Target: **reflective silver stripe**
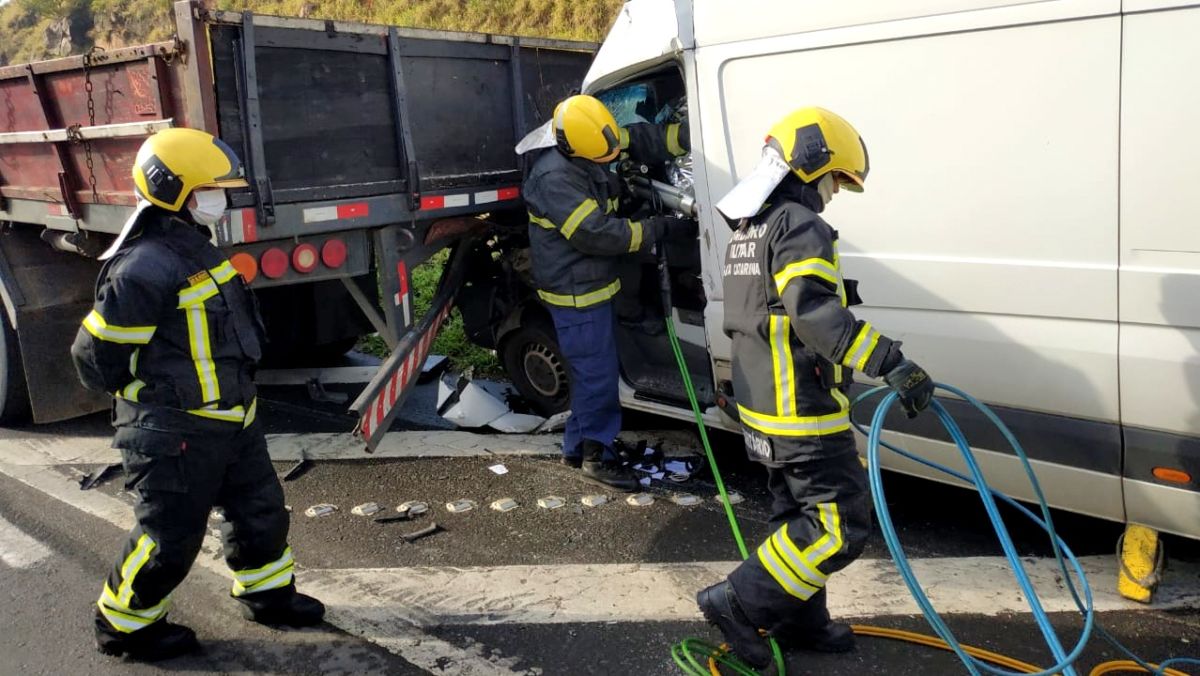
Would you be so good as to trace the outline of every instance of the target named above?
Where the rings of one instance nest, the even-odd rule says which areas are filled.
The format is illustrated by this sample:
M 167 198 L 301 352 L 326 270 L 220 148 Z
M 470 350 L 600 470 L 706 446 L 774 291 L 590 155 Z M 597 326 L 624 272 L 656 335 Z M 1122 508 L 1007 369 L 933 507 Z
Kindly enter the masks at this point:
M 207 300 L 217 295 L 219 291 L 216 281 L 210 277 L 204 281 L 179 292 L 179 300 L 178 307 L 183 309 L 202 304 Z
M 206 308 L 201 304 L 186 308 L 190 348 L 201 390 L 203 402 L 210 402 L 220 400 L 220 389 L 216 374 L 215 364 L 212 359 L 212 354 Z
M 778 273 L 774 275 L 774 279 L 778 293 L 781 297 L 789 282 L 797 278 L 807 276 L 815 276 L 835 286 L 840 286 L 840 277 L 836 264 L 819 258 L 811 258 L 791 263 Z
M 866 365 L 878 344 L 881 334 L 866 321 L 850 345 L 842 362 L 846 366 L 861 371 L 865 370 Z
M 232 265 L 230 261 L 226 260 L 218 266 L 209 270 L 210 275 L 215 279 L 218 284 L 224 284 L 231 280 L 238 274 L 236 270 Z
M 121 570 L 122 581 L 117 591 L 117 601 L 123 607 L 127 607 L 133 595 L 132 585 L 137 574 L 147 561 L 156 544 L 148 535 L 143 533 L 139 538 L 134 548 L 126 558 L 123 563 Z
M 778 416 L 795 417 L 796 411 L 794 368 L 790 345 L 790 317 L 778 315 L 771 315 L 770 319 L 771 327 L 771 347 L 774 361 L 777 411 Z
M 780 436 L 818 436 L 838 433 L 846 431 L 850 428 L 848 411 L 843 410 L 837 413 L 821 416 L 772 416 L 759 413 L 738 405 L 742 424 L 766 434 Z
M 772 546 L 771 541 L 767 540 L 758 548 L 757 553 L 759 559 L 768 572 L 782 588 L 790 594 L 803 600 L 808 600 L 820 589 L 807 584 L 795 576 L 778 557 Z
M 157 328 L 153 326 L 129 327 L 110 325 L 97 310 L 93 309 L 87 316 L 83 322 L 83 327 L 93 336 L 105 341 L 126 344 L 148 344 Z
M 818 507 L 822 526 L 826 532 L 810 549 L 807 557 L 810 564 L 816 567 L 835 554 L 841 549 L 843 542 L 840 519 L 836 503 L 820 503 Z
M 287 547 L 280 558 L 264 566 L 254 569 L 243 571 L 233 571 L 236 580 L 244 585 L 250 585 L 263 580 L 277 573 L 294 562 L 291 547 Z
M 802 552 L 795 544 L 786 533 L 787 525 L 785 524 L 770 537 L 774 542 L 776 551 L 780 553 L 785 562 L 804 582 L 817 587 L 823 586 L 827 580 L 827 576 L 821 573 L 816 567 L 811 565 L 805 554 L 812 553 L 807 549 Z

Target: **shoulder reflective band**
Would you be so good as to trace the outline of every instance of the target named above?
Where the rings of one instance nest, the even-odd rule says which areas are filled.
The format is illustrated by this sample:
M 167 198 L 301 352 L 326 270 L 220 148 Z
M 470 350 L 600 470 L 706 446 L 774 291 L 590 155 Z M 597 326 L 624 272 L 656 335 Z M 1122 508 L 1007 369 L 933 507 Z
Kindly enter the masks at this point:
M 794 279 L 804 276 L 815 276 L 827 282 L 835 287 L 839 287 L 839 276 L 835 264 L 820 258 L 810 258 L 801 261 L 790 263 L 774 276 L 778 294 L 782 297 L 785 287 Z
M 622 150 L 629 148 L 630 144 L 630 135 L 628 129 L 622 126 L 619 130 L 619 145 Z
M 667 126 L 666 133 L 666 145 L 669 153 L 674 156 L 678 157 L 686 154 L 685 149 L 681 146 L 679 138 L 681 130 L 681 123 L 672 123 Z
M 530 212 L 529 213 L 529 219 L 531 223 L 548 230 L 556 230 L 557 228 L 554 223 L 547 219 L 539 217 Z
M 127 327 L 108 324 L 104 318 L 97 310 L 93 309 L 84 320 L 83 326 L 92 336 L 105 341 L 126 344 L 148 344 L 156 329 L 154 326 Z
M 563 224 L 562 231 L 563 236 L 569 240 L 576 231 L 583 220 L 599 207 L 594 199 L 588 198 L 578 205 Z
M 557 306 L 581 308 L 592 306 L 611 299 L 620 291 L 621 285 L 619 279 L 593 292 L 577 296 L 557 294 L 541 290 L 537 292 L 540 298 L 546 302 Z
M 629 251 L 631 253 L 635 253 L 640 250 L 643 242 L 643 226 L 641 222 L 630 220 L 629 222 L 629 226 L 631 230 L 631 237 Z

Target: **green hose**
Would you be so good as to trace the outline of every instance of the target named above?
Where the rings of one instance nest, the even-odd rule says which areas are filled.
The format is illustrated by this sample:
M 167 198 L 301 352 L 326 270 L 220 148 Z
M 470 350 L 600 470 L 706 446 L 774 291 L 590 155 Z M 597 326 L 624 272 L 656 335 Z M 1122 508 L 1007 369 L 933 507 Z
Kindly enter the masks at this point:
M 724 506 L 731 530 L 743 561 L 748 557 L 748 552 L 736 517 L 714 455 L 689 371 L 674 326 L 671 309 L 669 273 L 665 259 L 661 262 L 662 291 L 667 333 L 696 421 L 709 466 Z M 682 671 L 690 676 L 720 676 L 710 664 L 726 666 L 734 673 L 740 676 L 757 676 L 758 672 L 724 649 L 695 638 L 688 638 L 672 647 L 672 657 Z M 777 672 L 781 676 L 786 673 L 782 652 L 776 642 L 771 638 L 770 645 L 774 656 Z

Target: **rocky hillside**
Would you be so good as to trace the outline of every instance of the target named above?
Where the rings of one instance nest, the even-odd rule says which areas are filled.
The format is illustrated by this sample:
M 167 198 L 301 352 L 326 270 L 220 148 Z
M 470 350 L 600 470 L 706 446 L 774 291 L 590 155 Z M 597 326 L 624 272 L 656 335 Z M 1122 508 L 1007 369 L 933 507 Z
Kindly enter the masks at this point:
M 210 6 L 268 14 L 388 24 L 435 29 L 474 31 L 600 41 L 624 0 L 207 0 Z M 0 0 L 0 65 L 81 53 L 95 45 L 106 48 L 166 39 L 173 31 L 170 15 L 171 0 Z

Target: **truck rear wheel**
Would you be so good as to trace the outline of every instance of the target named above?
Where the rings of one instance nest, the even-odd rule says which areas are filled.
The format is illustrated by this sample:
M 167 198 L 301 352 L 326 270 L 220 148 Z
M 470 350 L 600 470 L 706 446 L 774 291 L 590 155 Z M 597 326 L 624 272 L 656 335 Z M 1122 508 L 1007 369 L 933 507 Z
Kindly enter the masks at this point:
M 30 414 L 30 403 L 17 334 L 12 326 L 7 313 L 0 307 L 0 323 L 3 327 L 0 331 L 0 392 L 0 424 L 7 424 L 27 421 Z
M 522 325 L 504 338 L 500 351 L 503 364 L 519 393 L 528 400 L 540 414 L 547 416 L 566 410 L 569 406 L 569 382 L 567 365 L 559 347 L 553 329 L 539 322 Z

